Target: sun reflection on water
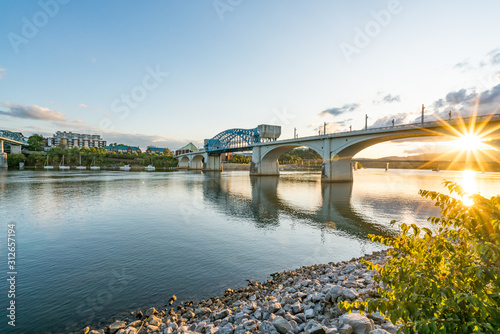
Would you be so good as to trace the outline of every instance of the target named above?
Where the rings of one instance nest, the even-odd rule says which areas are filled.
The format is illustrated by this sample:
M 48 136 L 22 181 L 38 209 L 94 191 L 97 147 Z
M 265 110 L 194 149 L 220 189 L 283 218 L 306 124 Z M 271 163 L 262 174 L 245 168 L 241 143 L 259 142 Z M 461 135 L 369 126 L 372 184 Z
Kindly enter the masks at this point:
M 471 170 L 466 170 L 462 172 L 462 179 L 460 183 L 465 193 L 465 194 L 462 199 L 462 201 L 465 205 L 470 206 L 474 204 L 474 203 L 470 195 L 477 193 L 477 184 L 475 176 L 476 172 Z

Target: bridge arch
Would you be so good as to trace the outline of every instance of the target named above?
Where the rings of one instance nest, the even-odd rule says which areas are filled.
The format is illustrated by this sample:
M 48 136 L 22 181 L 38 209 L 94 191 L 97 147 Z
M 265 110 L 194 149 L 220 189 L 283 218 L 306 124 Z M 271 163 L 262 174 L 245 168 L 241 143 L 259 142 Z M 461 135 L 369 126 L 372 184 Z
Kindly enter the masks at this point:
M 198 154 L 193 156 L 190 162 L 189 169 L 199 169 L 199 170 L 203 169 L 203 165 L 205 161 L 204 157 L 202 154 Z
M 236 128 L 223 131 L 218 134 L 210 139 L 206 140 L 204 147 L 206 151 L 219 151 L 223 152 L 230 149 L 249 147 L 256 143 L 260 142 L 260 136 L 256 129 L 242 129 Z
M 178 165 L 179 168 L 185 169 L 189 168 L 190 159 L 186 156 L 183 156 L 179 158 Z
M 263 169 L 268 170 L 269 174 L 279 174 L 279 162 L 278 160 L 281 155 L 293 149 L 301 147 L 306 147 L 311 149 L 317 152 L 324 160 L 322 148 L 317 145 L 313 145 L 309 144 L 301 145 L 296 144 L 294 145 L 288 145 L 280 146 L 273 148 L 266 152 L 261 156 L 260 161 Z

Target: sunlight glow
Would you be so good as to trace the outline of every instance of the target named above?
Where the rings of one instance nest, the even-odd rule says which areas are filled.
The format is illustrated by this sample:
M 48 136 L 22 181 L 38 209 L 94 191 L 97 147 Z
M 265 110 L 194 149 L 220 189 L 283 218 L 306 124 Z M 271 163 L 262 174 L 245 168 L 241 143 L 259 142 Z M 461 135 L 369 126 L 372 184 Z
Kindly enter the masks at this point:
M 480 137 L 474 134 L 468 133 L 467 133 L 458 138 L 454 143 L 456 145 L 457 149 L 464 151 L 470 151 L 479 150 L 483 149 L 484 145 Z
M 465 205 L 470 206 L 474 204 L 473 200 L 469 197 L 471 195 L 477 192 L 477 184 L 475 178 L 475 176 L 476 172 L 469 170 L 465 170 L 464 172 L 463 170 L 463 175 L 462 182 L 460 183 L 462 187 L 466 194 L 462 199 L 462 201 Z

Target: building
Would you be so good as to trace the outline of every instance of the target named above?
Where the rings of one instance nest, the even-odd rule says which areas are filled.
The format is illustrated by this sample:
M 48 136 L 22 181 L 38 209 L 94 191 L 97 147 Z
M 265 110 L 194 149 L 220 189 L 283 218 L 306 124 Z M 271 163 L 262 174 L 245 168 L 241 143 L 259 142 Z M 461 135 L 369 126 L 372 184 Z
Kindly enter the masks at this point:
M 148 146 L 146 152 L 147 153 L 151 153 L 161 155 L 166 154 L 164 153 L 169 152 L 168 148 L 162 148 L 154 146 Z
M 199 151 L 197 147 L 193 144 L 190 141 L 190 143 L 179 149 L 175 151 L 175 156 L 177 156 L 181 154 L 193 152 L 197 152 Z
M 106 141 L 102 140 L 100 135 L 82 134 L 75 133 L 71 132 L 62 131 L 57 131 L 52 138 L 48 138 L 46 143 L 48 147 L 61 146 L 65 146 L 69 148 L 77 147 L 80 148 L 86 147 L 89 148 L 104 148 L 106 145 Z
M 142 153 L 141 149 L 138 147 L 136 146 L 120 145 L 113 146 L 115 145 L 111 146 L 107 146 L 103 147 L 110 153 L 112 152 L 121 153 L 138 153 L 138 154 Z

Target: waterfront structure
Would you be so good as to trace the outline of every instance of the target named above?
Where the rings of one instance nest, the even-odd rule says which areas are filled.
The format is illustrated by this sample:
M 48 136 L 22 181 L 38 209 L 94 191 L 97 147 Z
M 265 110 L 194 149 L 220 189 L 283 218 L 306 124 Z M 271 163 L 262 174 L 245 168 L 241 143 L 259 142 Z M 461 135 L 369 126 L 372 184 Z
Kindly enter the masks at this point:
M 162 148 L 154 146 L 148 146 L 146 150 L 146 153 L 151 153 L 160 155 L 164 155 L 165 153 L 169 151 L 168 148 Z
M 89 148 L 104 148 L 106 145 L 106 141 L 102 140 L 100 135 L 94 134 L 82 134 L 70 132 L 62 131 L 57 131 L 52 138 L 47 138 L 46 143 L 47 147 L 61 146 L 65 146 L 69 148 L 77 147 L 80 148 L 86 147 Z
M 109 153 L 113 152 L 120 153 L 138 153 L 138 154 L 142 153 L 141 149 L 137 146 L 119 145 L 113 145 L 111 146 L 105 146 L 104 149 L 106 149 Z
M 278 141 L 276 137 L 269 141 L 264 141 L 260 130 L 270 126 L 263 125 L 253 129 L 234 129 L 223 131 L 211 139 L 205 140 L 205 146 L 203 151 L 186 153 L 178 156 L 178 167 L 183 168 L 222 171 L 221 153 L 252 150 L 252 160 L 249 174 L 258 176 L 271 175 L 279 175 L 279 169 L 278 158 L 289 150 L 300 147 L 307 147 L 312 149 L 322 156 L 322 182 L 353 182 L 352 157 L 362 150 L 373 145 L 388 141 L 407 138 L 437 136 L 456 137 L 466 128 L 482 129 L 488 144 L 494 147 L 500 148 L 500 114 L 491 115 L 441 121 L 428 122 L 413 124 L 350 131 L 299 138 L 287 139 Z M 268 130 L 265 135 L 269 135 Z
M 181 148 L 176 150 L 175 152 L 175 156 L 177 156 L 183 154 L 194 152 L 198 152 L 200 150 L 191 142 Z
M 22 135 L 22 133 L 5 130 L 0 130 L 0 168 L 7 168 L 8 164 L 7 163 L 7 153 L 4 152 L 4 144 L 10 145 L 10 154 L 16 154 L 16 153 L 20 154 L 22 146 L 28 146 L 27 138 Z

